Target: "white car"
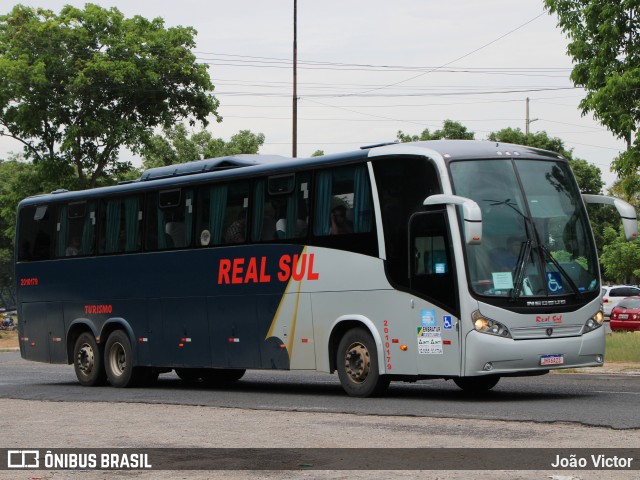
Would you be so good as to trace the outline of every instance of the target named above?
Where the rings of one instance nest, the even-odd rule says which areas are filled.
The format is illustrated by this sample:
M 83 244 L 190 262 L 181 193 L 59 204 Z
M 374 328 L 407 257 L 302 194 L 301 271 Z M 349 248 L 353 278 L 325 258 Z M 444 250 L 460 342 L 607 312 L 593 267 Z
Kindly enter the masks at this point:
M 609 317 L 613 309 L 619 302 L 621 300 L 626 297 L 636 296 L 640 295 L 640 288 L 626 285 L 615 285 L 613 286 L 604 286 L 602 289 L 602 299 L 604 310 L 604 315 Z

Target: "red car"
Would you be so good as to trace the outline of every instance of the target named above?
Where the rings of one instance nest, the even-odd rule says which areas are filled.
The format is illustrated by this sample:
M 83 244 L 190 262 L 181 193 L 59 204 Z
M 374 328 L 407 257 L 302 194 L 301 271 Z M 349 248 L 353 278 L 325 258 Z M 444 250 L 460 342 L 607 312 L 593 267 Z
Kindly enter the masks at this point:
M 640 331 L 640 296 L 623 298 L 613 309 L 610 316 L 610 327 L 612 331 Z

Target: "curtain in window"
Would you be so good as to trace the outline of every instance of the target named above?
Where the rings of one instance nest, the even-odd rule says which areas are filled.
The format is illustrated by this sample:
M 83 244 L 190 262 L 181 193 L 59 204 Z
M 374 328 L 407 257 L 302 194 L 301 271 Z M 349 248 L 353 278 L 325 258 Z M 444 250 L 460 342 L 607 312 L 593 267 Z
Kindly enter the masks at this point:
M 253 240 L 260 240 L 262 237 L 262 233 L 264 218 L 265 189 L 265 180 L 261 180 L 256 183 L 254 204 L 253 227 Z
M 223 230 L 225 213 L 227 205 L 227 201 L 228 189 L 227 185 L 217 185 L 211 187 L 209 193 L 210 208 L 209 212 L 210 216 L 209 221 L 209 225 L 211 236 L 211 243 L 214 245 L 218 245 L 223 243 Z
M 194 194 L 192 190 L 185 191 L 185 201 L 184 224 L 184 245 L 189 246 L 191 245 L 193 228 L 192 229 L 193 221 L 193 202 Z
M 65 206 L 60 208 L 60 215 L 58 224 L 57 241 L 57 256 L 61 257 L 65 256 L 66 249 L 68 245 L 68 227 L 67 210 L 67 206 Z
M 357 167 L 354 173 L 354 233 L 370 232 L 372 220 L 372 205 L 369 184 L 368 173 L 366 167 Z
M 139 235 L 140 213 L 139 198 L 135 197 L 133 198 L 129 198 L 124 200 L 125 208 L 125 225 L 126 233 L 125 250 L 126 252 L 137 251 L 139 248 Z
M 94 246 L 95 229 L 96 207 L 95 203 L 90 203 L 86 212 L 84 220 L 82 237 L 81 248 L 81 255 L 88 255 L 93 254 Z
M 157 249 L 166 249 L 168 245 L 165 221 L 165 215 L 163 210 L 158 206 L 156 211 L 157 229 Z M 158 202 L 159 205 L 159 199 Z
M 120 229 L 121 207 L 122 201 L 120 200 L 111 200 L 107 202 L 106 221 L 106 253 L 113 253 L 118 251 L 118 248 Z
M 300 229 L 298 225 L 299 220 L 298 215 L 298 199 L 295 191 L 290 195 L 288 196 L 287 203 L 287 209 L 286 234 L 285 238 L 295 238 L 299 236 L 299 231 Z
M 329 235 L 330 229 L 330 218 L 332 191 L 332 171 L 322 171 L 318 173 L 317 182 L 316 204 L 314 226 L 314 233 L 317 235 Z

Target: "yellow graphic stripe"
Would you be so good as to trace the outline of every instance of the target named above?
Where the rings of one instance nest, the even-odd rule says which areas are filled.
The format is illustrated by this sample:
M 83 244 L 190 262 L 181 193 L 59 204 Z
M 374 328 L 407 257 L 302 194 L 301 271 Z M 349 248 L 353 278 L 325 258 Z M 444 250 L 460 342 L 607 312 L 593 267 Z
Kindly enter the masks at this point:
M 289 290 L 293 282 L 295 282 L 292 275 L 288 283 L 280 302 L 265 339 L 273 337 L 279 338 L 274 332 L 278 323 L 281 311 L 286 301 Z M 294 344 L 298 310 L 299 306 L 299 302 L 302 280 L 298 281 L 298 287 L 296 295 L 294 315 L 293 316 L 291 330 L 287 351 L 290 362 L 292 356 Z M 303 259 L 307 249 L 305 245 L 298 260 L 298 264 Z M 295 266 L 294 268 L 298 267 L 298 265 Z

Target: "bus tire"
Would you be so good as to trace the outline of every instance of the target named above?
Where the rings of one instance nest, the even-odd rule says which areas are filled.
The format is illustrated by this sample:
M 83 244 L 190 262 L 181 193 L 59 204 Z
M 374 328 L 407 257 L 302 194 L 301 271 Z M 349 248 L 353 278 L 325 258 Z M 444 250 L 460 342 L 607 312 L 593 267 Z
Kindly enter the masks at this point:
M 103 385 L 106 381 L 106 375 L 103 360 L 102 352 L 94 336 L 88 332 L 83 332 L 77 339 L 74 345 L 73 355 L 74 369 L 79 383 L 84 386 L 94 386 Z
M 203 369 L 201 373 L 201 377 L 204 383 L 214 386 L 220 384 L 231 383 L 240 380 L 247 371 L 244 369 Z
M 491 376 L 465 377 L 459 377 L 453 379 L 457 386 L 466 392 L 473 393 L 478 393 L 487 391 L 493 388 L 501 378 L 498 376 L 493 375 Z
M 340 341 L 337 351 L 336 364 L 338 374 L 342 387 L 349 396 L 358 397 L 369 397 L 379 395 L 385 391 L 389 385 L 390 381 L 389 377 L 379 374 L 377 352 L 375 343 L 370 333 L 365 328 L 354 328 L 347 331 Z
M 104 355 L 105 359 L 105 369 L 109 383 L 114 387 L 121 388 L 132 387 L 137 385 L 144 379 L 145 367 L 133 368 L 133 351 L 129 337 L 123 330 L 115 330 L 109 336 L 106 343 Z

